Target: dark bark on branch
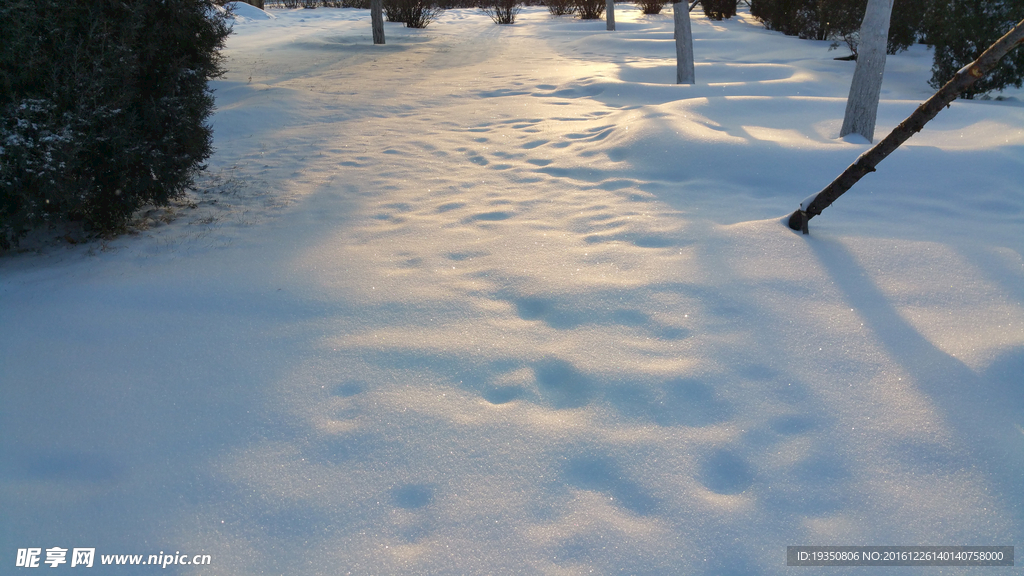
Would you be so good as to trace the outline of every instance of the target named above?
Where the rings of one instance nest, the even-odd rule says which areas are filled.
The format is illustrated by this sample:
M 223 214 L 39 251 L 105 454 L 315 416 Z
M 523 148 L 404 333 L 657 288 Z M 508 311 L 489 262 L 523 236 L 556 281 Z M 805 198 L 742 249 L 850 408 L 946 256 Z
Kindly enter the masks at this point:
M 951 80 L 918 108 L 881 141 L 862 155 L 837 178 L 820 192 L 804 201 L 799 209 L 790 216 L 788 224 L 791 229 L 808 233 L 808 221 L 819 214 L 867 174 L 875 171 L 875 166 L 913 135 L 918 132 L 945 107 L 949 106 L 958 95 L 992 70 L 1007 53 L 1024 42 L 1024 19 L 1009 32 L 991 46 L 974 62 L 957 72 Z

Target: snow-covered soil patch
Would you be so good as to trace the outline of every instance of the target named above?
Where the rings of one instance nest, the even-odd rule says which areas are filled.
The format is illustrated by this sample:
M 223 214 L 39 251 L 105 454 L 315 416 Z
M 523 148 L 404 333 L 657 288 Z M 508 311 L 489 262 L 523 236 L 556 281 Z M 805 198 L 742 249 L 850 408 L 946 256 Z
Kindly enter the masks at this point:
M 675 86 L 671 11 L 651 17 L 620 3 L 617 31 L 528 7 L 514 26 L 500 27 L 478 12 L 454 9 L 423 31 L 387 24 L 387 45 L 372 46 L 367 10 L 276 10 L 262 20 L 240 10 L 227 48 L 229 75 L 217 81 L 216 152 L 194 205 L 128 238 L 0 257 L 0 540 L 8 568 L 18 547 L 96 547 L 98 554 L 211 554 L 211 567 L 169 566 L 170 574 L 786 574 L 786 545 L 1024 545 L 1024 109 L 1018 101 L 956 102 L 812 224 L 810 237 L 792 233 L 782 219 L 869 148 L 865 141 L 837 138 L 854 63 L 835 61 L 827 45 L 765 31 L 747 15 L 720 23 L 693 16 L 697 85 Z M 876 133 L 881 138 L 929 95 L 930 54 L 917 47 L 889 60 Z M 815 574 L 876 574 L 877 567 L 815 570 Z M 931 567 L 929 574 L 959 574 L 978 569 Z M 93 573 L 123 574 L 130 568 L 100 566 Z M 889 568 L 886 574 L 918 574 L 919 568 Z M 985 574 L 1014 574 L 1014 568 L 987 568 Z

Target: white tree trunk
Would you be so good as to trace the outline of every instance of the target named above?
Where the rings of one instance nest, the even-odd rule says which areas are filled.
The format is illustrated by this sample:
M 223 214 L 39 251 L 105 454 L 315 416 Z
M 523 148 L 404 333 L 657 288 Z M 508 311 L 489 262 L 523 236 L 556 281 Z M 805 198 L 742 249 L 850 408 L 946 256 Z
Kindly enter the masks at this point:
M 382 6 L 383 0 L 371 0 L 371 16 L 373 43 L 376 44 L 385 44 L 385 40 L 382 11 Z
M 615 15 L 614 11 L 615 9 L 614 0 L 606 0 L 606 15 L 607 31 L 615 31 Z
M 673 3 L 674 23 L 674 33 L 677 57 L 677 84 L 695 84 L 693 42 L 687 1 Z
M 866 11 L 860 30 L 856 66 L 847 104 L 843 125 L 840 133 L 841 137 L 851 134 L 860 134 L 872 142 L 886 58 L 887 38 L 893 4 L 893 0 L 868 0 Z

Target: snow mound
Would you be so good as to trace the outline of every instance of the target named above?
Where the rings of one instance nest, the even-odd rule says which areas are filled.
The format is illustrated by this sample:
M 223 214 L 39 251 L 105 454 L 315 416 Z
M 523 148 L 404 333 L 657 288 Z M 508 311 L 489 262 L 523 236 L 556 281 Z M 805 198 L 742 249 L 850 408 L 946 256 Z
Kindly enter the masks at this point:
M 231 2 L 224 5 L 231 10 L 236 21 L 257 20 L 269 20 L 276 19 L 277 17 L 263 10 L 244 2 Z

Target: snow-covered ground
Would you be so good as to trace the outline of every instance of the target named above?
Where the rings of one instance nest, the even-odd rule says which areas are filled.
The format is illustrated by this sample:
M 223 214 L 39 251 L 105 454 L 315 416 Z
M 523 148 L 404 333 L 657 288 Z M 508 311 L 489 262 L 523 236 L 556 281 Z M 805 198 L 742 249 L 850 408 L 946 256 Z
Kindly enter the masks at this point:
M 630 4 L 617 6 L 618 31 L 527 7 L 515 26 L 499 27 L 475 10 L 453 10 L 423 31 L 386 24 L 387 45 L 372 46 L 368 11 L 319 9 L 242 14 L 228 43 L 228 76 L 217 81 L 216 152 L 194 209 L 153 213 L 148 231 L 112 240 L 0 257 L 0 573 L 13 573 L 17 548 L 96 547 L 96 574 L 151 573 L 156 568 L 100 567 L 100 554 L 211 554 L 211 567 L 169 566 L 163 574 L 196 574 L 878 574 L 878 568 L 786 568 L 786 545 L 1015 545 L 1024 546 L 1024 113 L 1019 90 L 1006 102 L 958 101 L 811 224 L 811 236 L 792 233 L 781 220 L 867 149 L 867 143 L 837 139 L 854 63 L 834 61 L 828 45 L 765 31 L 747 15 L 719 23 L 693 12 L 697 85 L 676 86 L 670 13 L 644 17 Z M 888 60 L 876 138 L 882 137 L 929 95 L 930 53 L 917 47 Z M 929 568 L 927 574 L 976 574 L 978 568 Z M 983 568 L 985 575 L 1019 574 L 1019 568 Z M 888 568 L 886 574 L 920 574 L 921 568 Z

